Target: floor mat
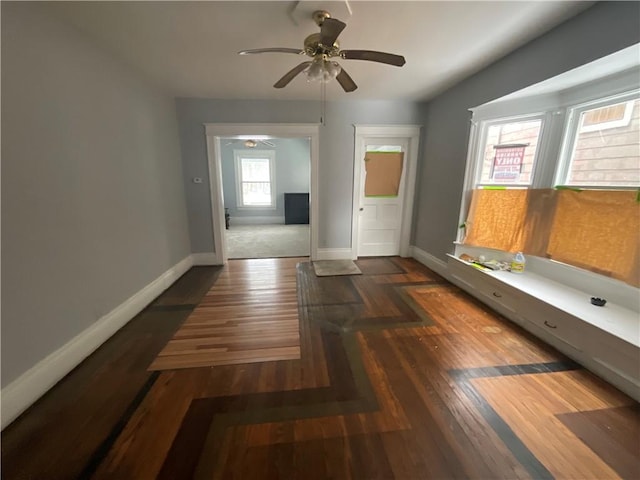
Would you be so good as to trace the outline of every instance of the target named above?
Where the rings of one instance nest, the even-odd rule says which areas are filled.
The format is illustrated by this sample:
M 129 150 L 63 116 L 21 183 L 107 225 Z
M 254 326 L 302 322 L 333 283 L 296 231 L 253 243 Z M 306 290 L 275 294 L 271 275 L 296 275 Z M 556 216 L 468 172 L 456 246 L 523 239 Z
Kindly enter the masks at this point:
M 328 276 L 351 275 L 358 275 L 362 274 L 361 270 L 358 267 L 352 260 L 325 260 L 323 261 L 314 261 L 313 265 L 316 276 Z

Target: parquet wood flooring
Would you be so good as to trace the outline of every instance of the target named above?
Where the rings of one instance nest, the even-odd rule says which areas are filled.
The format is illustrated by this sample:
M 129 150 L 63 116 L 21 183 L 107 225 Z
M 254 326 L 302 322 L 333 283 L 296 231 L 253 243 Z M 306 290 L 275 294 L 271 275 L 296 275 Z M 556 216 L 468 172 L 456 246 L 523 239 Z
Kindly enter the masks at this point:
M 150 366 L 149 370 L 160 370 L 300 359 L 300 345 L 295 267 L 300 259 L 288 258 L 279 261 L 272 259 L 255 259 L 242 262 L 232 260 L 224 267 L 215 285 L 204 296 L 199 304 Z
M 581 370 L 575 371 L 551 372 L 544 375 L 534 374 L 480 378 L 471 380 L 475 388 L 510 427 L 518 437 L 551 474 L 551 478 L 616 478 L 617 474 L 607 463 L 593 454 L 589 446 L 581 442 L 574 442 L 575 434 L 557 418 L 558 414 L 613 408 L 621 404 L 628 404 L 627 398 L 610 391 L 589 374 Z M 527 418 L 536 418 L 535 429 L 524 422 Z M 575 392 L 581 390 L 581 394 L 576 396 Z M 565 445 L 573 445 L 568 450 Z
M 357 260 L 362 276 L 316 278 L 307 260 L 277 259 L 269 267 L 242 260 L 225 271 L 201 270 L 190 273 L 159 299 L 3 433 L 2 454 L 3 478 L 184 479 L 306 479 L 557 478 L 640 478 L 638 439 L 640 424 L 638 404 L 411 259 L 375 258 Z M 248 323 L 247 311 L 294 284 L 299 324 L 300 359 L 147 371 L 149 364 L 174 335 L 198 310 L 216 309 L 213 326 L 193 325 L 194 330 L 220 327 L 215 321 Z M 280 307 L 291 308 L 288 294 L 264 309 L 263 327 Z M 228 331 L 222 330 L 206 344 L 216 348 L 227 340 Z M 117 377 L 131 382 L 120 390 L 115 385 Z M 141 351 L 132 350 L 141 341 Z
M 215 281 L 219 272 L 219 267 L 202 268 L 197 266 L 185 274 L 167 291 L 167 295 L 159 298 L 113 336 L 2 432 L 2 477 L 24 479 L 64 479 L 87 478 L 103 460 L 115 440 L 121 433 L 133 413 L 157 380 L 159 374 L 147 371 L 147 367 L 185 319 L 193 307 L 192 303 L 198 303 L 197 291 L 206 292 Z
M 634 405 L 583 411 L 579 411 L 556 414 L 557 418 L 608 465 L 615 470 L 620 477 L 630 480 L 636 478 L 640 469 L 640 458 L 638 454 L 640 447 L 640 405 Z

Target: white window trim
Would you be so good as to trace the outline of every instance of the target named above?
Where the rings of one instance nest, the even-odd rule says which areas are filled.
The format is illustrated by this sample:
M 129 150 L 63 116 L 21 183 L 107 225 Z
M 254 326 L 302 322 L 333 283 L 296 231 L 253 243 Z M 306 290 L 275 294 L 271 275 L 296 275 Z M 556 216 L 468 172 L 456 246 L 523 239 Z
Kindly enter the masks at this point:
M 235 177 L 236 179 L 236 197 L 237 201 L 236 208 L 240 210 L 276 210 L 276 196 L 275 173 L 275 150 L 234 150 Z M 246 158 L 267 158 L 269 162 L 271 193 L 271 201 L 270 205 L 245 205 L 242 195 L 242 177 L 241 160 Z
M 572 150 L 575 134 L 569 135 L 572 122 L 571 113 L 580 108 L 588 109 L 609 103 L 622 102 L 626 99 L 632 99 L 640 90 L 629 82 L 636 82 L 637 75 L 626 75 L 621 79 L 614 77 L 588 87 L 579 86 L 575 90 L 558 95 L 545 94 L 538 97 L 528 97 L 496 106 L 488 104 L 469 109 L 472 114 L 463 190 L 458 225 L 463 225 L 467 218 L 471 200 L 472 191 L 483 184 L 479 183 L 481 173 L 483 152 L 479 149 L 485 144 L 488 126 L 509 121 L 519 121 L 544 116 L 539 139 L 531 185 L 504 185 L 505 188 L 552 188 L 563 185 L 568 168 L 566 164 L 567 150 L 570 144 Z M 605 189 L 612 188 L 586 185 L 571 185 L 576 188 Z M 455 243 L 462 242 L 464 235 L 464 229 L 459 227 Z M 637 189 L 637 186 L 622 187 L 616 186 L 616 190 Z M 513 111 L 515 115 L 508 115 L 507 111 Z M 522 111 L 531 108 L 530 112 Z
M 640 89 L 636 89 L 617 95 L 602 97 L 586 102 L 573 105 L 567 108 L 567 121 L 563 133 L 563 138 L 558 157 L 556 172 L 554 179 L 553 186 L 566 185 L 566 180 L 570 169 L 571 157 L 577 141 L 579 133 L 602 129 L 602 125 L 608 125 L 603 128 L 613 128 L 610 124 L 618 123 L 614 126 L 624 126 L 629 123 L 633 108 L 628 108 L 640 94 Z M 581 114 L 586 111 L 615 104 L 627 101 L 627 107 L 625 113 L 625 117 L 621 120 L 595 125 L 593 129 L 583 129 L 579 132 L 579 123 Z M 605 189 L 615 188 L 609 186 L 596 186 L 584 184 L 570 186 L 577 188 Z M 615 186 L 616 189 L 637 189 L 637 186 Z
M 471 189 L 482 187 L 530 188 L 537 188 L 536 182 L 539 175 L 539 159 L 542 151 L 547 151 L 545 143 L 546 139 L 546 126 L 549 120 L 547 112 L 536 112 L 530 114 L 502 117 L 482 120 L 477 123 L 477 132 L 469 138 L 475 141 L 470 143 L 473 162 Z M 541 122 L 540 132 L 534 160 L 534 164 L 530 182 L 528 183 L 518 182 L 497 184 L 497 183 L 481 183 L 482 168 L 484 160 L 486 141 L 489 128 L 493 126 L 508 123 L 528 121 L 534 121 L 539 119 Z

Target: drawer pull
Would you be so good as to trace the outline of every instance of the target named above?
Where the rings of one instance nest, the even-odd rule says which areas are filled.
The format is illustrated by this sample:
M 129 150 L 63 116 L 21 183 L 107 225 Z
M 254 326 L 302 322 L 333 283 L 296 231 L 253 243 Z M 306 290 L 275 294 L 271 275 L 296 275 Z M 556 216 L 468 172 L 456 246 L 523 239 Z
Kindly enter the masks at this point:
M 548 327 L 554 329 L 558 328 L 557 327 L 557 325 L 553 325 L 549 324 L 545 319 L 544 324 Z
M 495 297 L 500 298 L 503 296 L 498 292 L 493 292 L 493 294 L 491 294 Z

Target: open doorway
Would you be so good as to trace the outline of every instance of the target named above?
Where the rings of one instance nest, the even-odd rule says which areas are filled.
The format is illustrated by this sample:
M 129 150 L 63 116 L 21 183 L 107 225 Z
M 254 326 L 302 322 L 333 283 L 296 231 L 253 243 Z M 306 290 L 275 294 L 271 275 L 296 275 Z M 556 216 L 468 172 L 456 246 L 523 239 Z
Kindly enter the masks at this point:
M 310 179 L 310 138 L 265 138 L 261 136 L 254 138 L 221 138 L 221 164 L 224 199 L 226 252 L 228 259 L 292 257 L 310 256 L 309 201 Z
M 318 232 L 318 190 L 319 126 L 315 124 L 260 124 L 256 125 L 234 124 L 205 124 L 212 211 L 213 241 L 212 247 L 215 264 L 225 264 L 228 258 L 264 258 L 258 251 L 256 238 L 265 239 L 268 234 L 267 230 L 277 225 L 285 226 L 304 231 L 308 229 L 309 247 L 308 254 L 313 261 L 317 258 Z M 306 144 L 307 171 L 306 175 L 308 191 L 298 191 L 302 187 L 290 186 L 288 191 L 280 191 L 282 196 L 269 201 L 266 194 L 271 192 L 265 185 L 272 172 L 267 173 L 264 167 L 271 160 L 263 153 L 271 148 L 269 144 L 277 145 L 280 140 L 304 140 Z M 247 183 L 262 184 L 245 190 L 234 180 L 234 193 L 225 195 L 223 176 L 223 155 L 225 148 L 233 150 L 235 144 L 236 150 L 247 151 L 264 151 L 256 157 L 257 169 L 263 171 L 254 178 L 249 173 Z M 229 243 L 232 239 L 227 232 L 231 232 L 234 225 L 238 227 L 249 227 L 244 230 L 253 230 L 254 239 L 251 254 L 233 253 L 233 257 L 229 255 Z M 305 222 L 300 221 L 299 214 L 297 219 L 287 222 L 286 206 L 288 195 L 295 197 L 301 194 L 306 197 L 308 218 Z M 243 191 L 254 193 L 251 197 L 243 198 L 243 203 L 261 203 L 265 211 L 269 209 L 269 215 L 255 215 L 255 205 L 249 205 L 254 211 L 234 211 L 228 206 L 230 201 L 229 195 L 235 195 L 236 205 L 238 201 L 237 193 Z M 275 251 L 264 256 L 290 256 L 297 255 L 292 243 L 291 255 Z M 252 217 L 269 216 L 270 223 Z M 275 182 L 278 182 L 278 167 L 276 159 L 275 169 Z M 256 232 L 255 224 L 263 226 L 262 232 Z M 256 146 L 247 147 L 246 141 L 255 142 Z M 238 168 L 234 153 L 233 169 Z M 284 244 L 286 240 L 281 239 L 274 244 Z M 252 164 L 251 160 L 246 160 L 247 165 Z M 284 170 L 285 176 L 288 167 L 284 166 Z M 225 227 L 228 221 L 230 230 Z M 279 188 L 275 184 L 275 192 Z M 303 235 L 294 235 L 299 238 Z

